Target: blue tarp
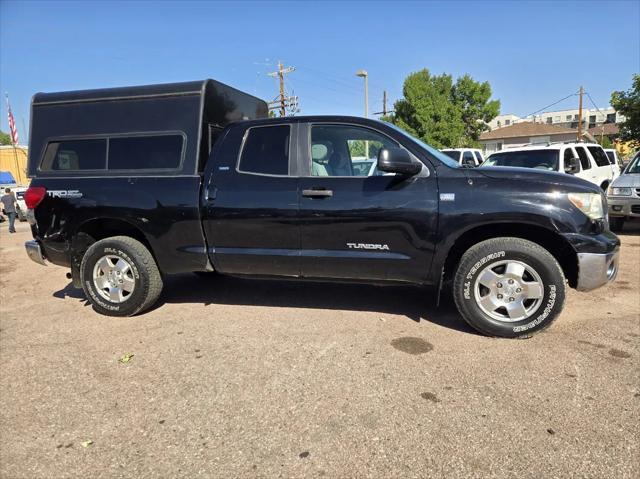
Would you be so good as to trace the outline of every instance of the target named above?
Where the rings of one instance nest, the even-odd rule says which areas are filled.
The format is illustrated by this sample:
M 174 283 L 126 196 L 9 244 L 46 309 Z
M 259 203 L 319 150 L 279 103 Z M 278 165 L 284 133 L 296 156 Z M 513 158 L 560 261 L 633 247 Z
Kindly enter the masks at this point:
M 5 185 L 16 184 L 16 182 L 11 172 L 7 171 L 0 171 L 0 184 Z

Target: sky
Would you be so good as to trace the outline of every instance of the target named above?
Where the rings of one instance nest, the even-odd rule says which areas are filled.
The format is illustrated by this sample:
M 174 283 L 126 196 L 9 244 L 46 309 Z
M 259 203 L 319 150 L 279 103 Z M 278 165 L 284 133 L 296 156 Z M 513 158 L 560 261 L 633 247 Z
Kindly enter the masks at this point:
M 266 74 L 276 69 L 279 59 L 296 70 L 286 76 L 286 89 L 299 97 L 300 114 L 335 114 L 364 115 L 364 82 L 354 72 L 364 68 L 369 74 L 369 112 L 381 112 L 383 90 L 387 90 L 391 103 L 402 96 L 402 84 L 408 74 L 426 68 L 433 74 L 470 75 L 476 80 L 490 82 L 494 98 L 501 100 L 501 112 L 524 116 L 577 91 L 582 84 L 599 108 L 608 107 L 611 91 L 629 89 L 633 73 L 640 73 L 640 1 L 449 1 L 397 2 L 376 1 L 274 2 L 140 1 L 34 1 L 0 0 L 0 92 L 9 94 L 22 145 L 26 143 L 30 100 L 33 93 L 168 82 L 213 78 L 269 101 L 277 96 L 277 82 Z M 551 109 L 577 108 L 577 97 L 571 97 Z M 0 129 L 8 131 L 6 109 L 3 104 Z

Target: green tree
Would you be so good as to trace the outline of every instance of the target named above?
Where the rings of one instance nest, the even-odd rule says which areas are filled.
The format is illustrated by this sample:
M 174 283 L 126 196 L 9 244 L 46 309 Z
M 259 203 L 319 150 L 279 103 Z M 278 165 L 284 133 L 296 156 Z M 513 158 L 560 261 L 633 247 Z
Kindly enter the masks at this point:
M 619 138 L 623 141 L 627 141 L 631 143 L 633 147 L 640 146 L 640 74 L 634 74 L 632 82 L 632 87 L 627 91 L 614 91 L 611 96 L 611 105 L 616 111 L 625 116 L 625 121 L 619 124 L 620 132 Z
M 609 137 L 601 135 L 594 135 L 597 141 L 603 148 L 608 149 L 613 148 L 613 145 Z
M 10 145 L 12 144 L 10 135 L 4 132 L 0 131 L 0 145 Z
M 403 98 L 395 102 L 393 114 L 382 119 L 396 125 L 437 148 L 471 146 L 477 146 L 480 134 L 489 127 L 485 124 L 499 114 L 500 102 L 497 100 L 490 101 L 491 88 L 488 82 L 476 82 L 470 75 L 465 75 L 454 82 L 452 76 L 445 74 L 434 76 L 426 69 L 408 75 L 403 86 Z

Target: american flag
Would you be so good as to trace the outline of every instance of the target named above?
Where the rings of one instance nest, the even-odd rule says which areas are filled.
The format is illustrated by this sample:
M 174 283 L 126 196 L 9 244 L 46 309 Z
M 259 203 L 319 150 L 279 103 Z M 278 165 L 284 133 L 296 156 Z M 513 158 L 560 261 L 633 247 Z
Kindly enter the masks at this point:
M 6 96 L 8 115 L 8 120 L 10 131 L 11 140 L 13 145 L 17 145 L 19 140 L 18 132 L 16 126 L 14 117 L 12 113 L 8 98 L 8 96 Z

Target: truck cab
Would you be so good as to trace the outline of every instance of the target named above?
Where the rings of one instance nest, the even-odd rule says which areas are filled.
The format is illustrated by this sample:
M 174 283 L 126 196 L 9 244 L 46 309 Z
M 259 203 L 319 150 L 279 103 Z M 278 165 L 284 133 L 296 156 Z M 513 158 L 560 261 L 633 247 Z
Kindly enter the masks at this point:
M 468 168 L 389 123 L 356 117 L 328 116 L 266 118 L 266 103 L 211 80 L 202 83 L 139 87 L 124 91 L 112 90 L 39 95 L 34 98 L 29 169 L 33 179 L 26 198 L 34 239 L 25 245 L 34 261 L 68 267 L 73 284 L 82 288 L 97 313 L 113 316 L 128 316 L 145 311 L 161 296 L 164 275 L 191 272 L 322 281 L 356 281 L 384 285 L 431 286 L 436 292 L 450 287 L 462 318 L 484 334 L 507 337 L 525 337 L 547 327 L 560 314 L 567 286 L 586 292 L 616 278 L 619 240 L 609 231 L 603 192 L 596 186 L 569 175 L 519 168 Z M 363 159 L 375 159 L 375 167 L 362 167 Z

